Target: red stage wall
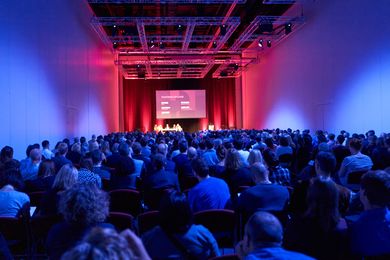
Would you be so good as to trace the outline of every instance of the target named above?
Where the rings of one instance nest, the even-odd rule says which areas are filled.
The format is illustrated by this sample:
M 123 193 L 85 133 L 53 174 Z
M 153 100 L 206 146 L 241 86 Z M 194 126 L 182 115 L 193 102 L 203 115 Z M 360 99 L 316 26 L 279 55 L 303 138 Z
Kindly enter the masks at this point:
M 215 129 L 228 128 L 236 127 L 236 117 L 235 113 L 236 109 L 235 98 L 235 79 L 203 79 L 199 80 L 195 79 L 149 80 L 127 80 L 123 79 L 123 93 L 124 127 L 124 131 L 131 131 L 137 129 L 144 131 L 152 131 L 155 124 L 160 124 L 164 126 L 167 122 L 171 125 L 176 123 L 180 123 L 185 131 L 191 131 L 195 130 L 206 129 L 209 124 L 214 124 Z M 174 90 L 185 89 L 206 89 L 206 102 L 207 118 L 201 119 L 172 119 L 168 120 L 156 119 L 155 102 L 155 90 L 168 90 L 170 89 Z

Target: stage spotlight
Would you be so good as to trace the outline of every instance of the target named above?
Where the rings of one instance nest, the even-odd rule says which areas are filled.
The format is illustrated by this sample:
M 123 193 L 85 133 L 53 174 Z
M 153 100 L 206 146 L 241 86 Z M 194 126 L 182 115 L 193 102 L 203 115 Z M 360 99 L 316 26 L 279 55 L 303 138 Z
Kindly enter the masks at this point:
M 260 34 L 263 34 L 264 32 L 271 33 L 273 32 L 273 24 L 271 23 L 260 23 L 259 25 L 259 29 L 258 29 Z
M 180 35 L 182 35 L 183 31 L 183 27 L 180 23 L 177 27 L 177 33 Z
M 215 40 L 212 44 L 212 47 L 215 48 L 217 47 L 217 42 Z
M 263 46 L 263 41 L 261 38 L 258 42 L 258 45 L 261 49 Z
M 228 75 L 227 71 L 221 71 L 220 74 L 221 77 L 227 77 Z
M 151 40 L 150 41 L 150 48 L 154 48 L 155 47 L 155 43 L 153 39 Z
M 268 40 L 267 42 L 267 46 L 269 49 L 272 45 L 271 40 Z
M 160 49 L 164 49 L 165 48 L 165 44 L 161 41 L 160 40 L 159 45 Z
M 112 36 L 116 36 L 118 34 L 118 30 L 116 25 L 113 25 L 112 32 Z
M 225 24 L 224 24 L 220 26 L 220 33 L 222 36 L 226 35 L 226 30 L 227 32 L 226 28 L 227 29 Z
M 292 32 L 292 24 L 291 23 L 287 23 L 286 25 L 285 23 L 285 33 L 286 35 Z

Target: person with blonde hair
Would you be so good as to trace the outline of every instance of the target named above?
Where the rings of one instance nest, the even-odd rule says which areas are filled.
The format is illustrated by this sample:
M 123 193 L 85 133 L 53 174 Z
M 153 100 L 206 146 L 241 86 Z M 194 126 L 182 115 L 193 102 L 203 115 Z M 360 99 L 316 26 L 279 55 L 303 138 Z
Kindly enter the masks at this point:
M 39 215 L 57 215 L 58 213 L 57 207 L 59 200 L 61 194 L 65 191 L 73 187 L 78 181 L 78 171 L 75 167 L 70 164 L 65 164 L 60 170 L 57 174 L 55 178 L 52 186 L 50 190 L 45 193 L 42 198 L 41 204 L 39 210 Z
M 78 245 L 65 253 L 60 259 L 69 260 L 75 259 L 79 260 L 96 259 L 131 259 L 150 260 L 150 258 L 144 247 L 141 239 L 134 234 L 131 230 L 127 229 L 119 234 L 119 233 L 112 229 L 96 227 L 91 230 Z
M 254 164 L 255 163 L 263 163 L 263 158 L 261 153 L 260 150 L 256 149 L 252 149 L 250 153 L 249 154 L 247 161 L 249 165 L 250 166 Z

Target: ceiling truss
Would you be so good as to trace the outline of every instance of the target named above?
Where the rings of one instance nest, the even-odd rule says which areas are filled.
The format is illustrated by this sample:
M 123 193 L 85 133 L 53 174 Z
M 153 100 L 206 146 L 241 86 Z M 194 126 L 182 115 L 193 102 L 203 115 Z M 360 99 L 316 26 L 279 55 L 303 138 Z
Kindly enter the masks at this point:
M 224 16 L 120 16 L 116 15 L 108 16 L 95 15 L 91 20 L 91 24 L 105 45 L 117 54 L 115 62 L 126 79 L 141 79 L 202 78 L 210 76 L 214 78 L 229 77 L 239 77 L 248 66 L 259 61 L 259 54 L 270 49 L 263 46 L 258 47 L 255 43 L 260 41 L 265 43 L 271 41 L 273 47 L 288 36 L 284 29 L 285 24 L 290 23 L 296 32 L 305 22 L 304 16 L 264 15 L 259 15 L 248 21 L 241 21 L 240 16 L 234 16 L 238 6 L 246 4 L 247 0 L 162 0 L 158 1 L 140 0 L 88 0 L 88 3 L 94 7 L 107 7 L 111 15 L 116 5 L 130 6 L 143 4 L 151 6 L 186 5 L 190 6 L 207 5 L 220 5 L 225 8 Z M 280 0 L 264 0 L 263 4 L 269 5 L 276 4 L 291 4 L 296 1 Z M 271 24 L 272 30 L 267 32 L 259 31 L 260 24 Z

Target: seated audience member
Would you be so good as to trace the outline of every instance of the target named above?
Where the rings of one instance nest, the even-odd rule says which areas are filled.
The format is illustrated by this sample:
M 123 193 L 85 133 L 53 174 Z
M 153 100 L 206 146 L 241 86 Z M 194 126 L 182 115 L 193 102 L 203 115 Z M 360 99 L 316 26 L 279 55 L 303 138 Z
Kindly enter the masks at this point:
M 335 134 L 331 133 L 326 137 L 328 137 L 328 141 L 327 143 L 330 149 L 332 150 L 333 148 L 336 144 L 335 137 L 336 137 Z
M 71 151 L 70 151 L 66 154 L 66 158 L 70 160 L 73 164 L 78 165 L 79 165 L 82 158 L 81 149 L 81 144 L 77 143 L 74 143 L 71 147 Z
M 342 162 L 341 167 L 339 171 L 339 175 L 341 183 L 345 186 L 347 184 L 348 176 L 350 173 L 360 171 L 366 171 L 370 170 L 373 165 L 372 160 L 368 156 L 363 154 L 360 152 L 362 148 L 362 142 L 360 139 L 354 138 L 349 142 L 349 149 L 351 153 L 351 155 L 344 158 Z
M 153 156 L 152 163 L 154 171 L 150 174 L 145 177 L 142 181 L 142 187 L 144 192 L 145 198 L 145 203 L 150 206 L 151 206 L 150 202 L 155 200 L 156 195 L 161 191 L 166 190 L 174 189 L 175 190 L 180 191 L 180 188 L 178 178 L 176 174 L 172 172 L 165 170 L 165 158 L 162 154 L 158 154 L 158 153 Z M 152 205 L 157 206 L 158 205 Z
M 276 217 L 269 213 L 259 211 L 251 216 L 245 226 L 245 230 L 244 239 L 237 244 L 236 249 L 236 253 L 239 255 L 240 259 L 252 260 L 259 259 L 274 259 L 287 260 L 291 259 L 308 260 L 313 258 L 307 256 L 299 253 L 285 250 L 281 247 L 283 238 L 283 229 L 281 224 Z
M 9 146 L 6 146 L 2 148 L 0 154 L 0 171 L 9 169 L 14 168 L 19 169 L 20 165 L 20 162 L 13 158 L 13 154 L 14 154 L 13 148 Z
M 52 187 L 55 177 L 55 165 L 53 161 L 51 160 L 45 160 L 40 163 L 38 170 L 37 179 L 25 182 L 26 186 L 25 188 L 27 192 L 44 191 L 48 190 Z
M 249 154 L 248 159 L 247 161 L 249 166 L 251 166 L 256 163 L 260 163 L 263 164 L 263 158 L 260 150 L 256 149 L 253 149 Z
M 47 237 L 46 244 L 47 253 L 50 259 L 59 259 L 63 253 L 74 246 L 94 227 L 99 226 L 113 228 L 110 224 L 103 224 L 109 213 L 109 201 L 108 194 L 100 190 L 94 185 L 76 185 L 62 193 L 59 203 L 59 211 L 65 220 L 51 227 Z
M 248 167 L 244 164 L 241 156 L 236 149 L 233 148 L 228 150 L 226 157 L 225 164 L 225 169 L 224 177 L 229 186 L 230 191 L 232 195 L 236 194 L 239 187 L 242 186 L 253 186 L 254 184 L 251 173 Z
M 307 194 L 307 203 L 308 207 L 306 212 L 300 217 L 293 218 L 291 222 L 287 225 L 285 239 L 285 247 L 292 250 L 299 251 L 318 259 L 341 259 L 346 248 L 345 242 L 346 240 L 346 224 L 345 220 L 341 218 L 338 208 L 339 195 L 336 185 L 332 180 L 326 178 L 318 177 L 312 181 Z
M 163 154 L 166 160 L 166 164 L 165 169 L 168 171 L 176 172 L 176 166 L 175 162 L 167 158 L 168 150 L 168 145 L 164 144 L 159 144 L 157 147 L 157 153 Z M 150 161 L 149 166 L 149 172 L 152 171 L 152 166 Z
M 187 155 L 188 145 L 187 141 L 184 140 L 179 143 L 179 148 L 180 154 L 179 154 L 174 157 L 172 157 L 172 161 L 176 164 L 176 167 L 179 179 L 187 177 L 193 177 L 194 175 L 191 167 L 191 163 Z
M 269 173 L 268 169 L 261 163 L 257 162 L 250 167 L 254 180 L 256 184 L 255 186 L 249 188 L 241 193 L 237 200 L 237 207 L 238 211 L 242 213 L 247 217 L 251 216 L 254 212 L 259 210 L 268 211 L 281 211 L 285 209 L 289 200 L 289 193 L 286 187 L 277 184 L 273 184 L 270 182 L 268 177 Z
M 52 186 L 50 190 L 49 190 L 43 195 L 39 209 L 39 215 L 49 216 L 58 215 L 58 202 L 61 194 L 65 191 L 73 187 L 77 183 L 78 179 L 78 173 L 77 169 L 70 164 L 65 164 L 56 175 Z
M 115 168 L 115 167 L 117 163 L 120 159 L 119 146 L 120 146 L 119 143 L 115 143 L 112 145 L 111 152 L 112 152 L 110 156 L 107 156 L 105 164 L 106 165 L 111 168 Z
M 107 141 L 103 141 L 101 145 L 101 149 L 100 149 L 103 154 L 104 154 L 104 158 L 105 158 L 109 157 L 112 153 L 110 149 L 110 143 Z
M 217 147 L 216 151 L 219 162 L 215 165 L 209 167 L 210 171 L 210 175 L 214 177 L 221 178 L 223 179 L 223 175 L 225 171 L 225 159 L 227 151 L 224 145 L 222 144 L 221 144 Z
M 55 156 L 54 154 L 50 149 L 50 144 L 48 140 L 44 140 L 43 142 L 42 140 L 42 156 L 44 160 L 50 160 Z
M 201 157 L 193 161 L 192 161 L 192 166 L 197 177 L 199 181 L 197 185 L 190 189 L 188 196 L 188 200 L 190 204 L 191 208 L 194 213 L 199 211 L 213 209 L 223 209 L 230 197 L 230 194 L 228 186 L 225 181 L 218 178 L 212 177 L 209 176 L 209 168 Z
M 239 154 L 244 165 L 246 165 L 248 159 L 249 153 L 248 151 L 244 150 L 244 142 L 241 138 L 237 138 L 239 139 L 234 140 L 233 145 L 234 143 L 234 148 L 236 149 Z
M 134 142 L 132 146 L 131 147 L 132 153 L 131 151 L 130 156 L 133 160 L 135 165 L 135 174 L 138 176 L 140 176 L 144 174 L 145 171 L 146 173 L 146 166 L 141 154 L 141 146 L 138 142 Z
M 312 153 L 313 157 L 302 170 L 297 176 L 297 182 L 302 181 L 306 181 L 316 176 L 316 172 L 314 164 L 315 164 L 315 159 L 318 153 L 321 152 L 330 152 L 330 149 L 327 143 L 321 143 L 315 148 L 314 148 Z M 335 176 L 335 171 L 334 169 L 331 173 L 331 178 L 336 177 L 334 180 L 337 181 L 339 177 Z
M 293 150 L 291 146 L 289 144 L 289 139 L 285 136 L 281 136 L 279 140 L 279 146 L 277 146 L 276 151 L 275 153 L 278 159 L 279 159 L 280 156 L 287 154 L 293 155 Z
M 141 152 L 142 156 L 144 156 L 146 158 L 150 158 L 151 154 L 151 149 L 149 145 L 148 146 L 148 141 L 146 137 L 145 137 L 140 140 L 140 143 L 142 147 Z
M 91 156 L 93 164 L 92 172 L 100 176 L 101 179 L 105 179 L 109 180 L 110 178 L 110 174 L 109 169 L 103 166 L 102 167 L 103 156 L 103 152 L 99 150 L 94 150 L 91 154 Z
M 337 163 L 336 166 L 336 170 L 339 170 L 341 166 L 341 164 L 346 157 L 351 155 L 350 150 L 344 145 L 345 139 L 344 135 L 341 134 L 337 136 L 336 140 L 336 144 L 333 146 L 332 151 L 336 158 Z
M 17 217 L 26 212 L 28 212 L 30 199 L 29 199 L 28 195 L 24 193 L 19 191 L 23 184 L 20 177 L 20 174 L 17 169 L 9 169 L 0 174 L 0 217 Z
M 160 225 L 147 232 L 142 236 L 142 240 L 147 251 L 152 259 L 206 259 L 220 255 L 217 243 L 212 234 L 206 228 L 201 225 L 196 225 L 192 223 L 192 213 L 188 202 L 184 194 L 175 191 L 164 196 L 161 201 L 160 208 Z
M 56 172 L 58 172 L 61 168 L 63 165 L 68 164 L 73 164 L 71 163 L 73 162 L 66 158 L 66 156 L 68 152 L 68 145 L 65 143 L 62 142 L 58 144 L 57 149 L 57 153 L 53 159 L 54 162 L 56 166 Z
M 193 147 L 191 145 L 188 149 L 187 154 L 189 161 L 192 161 L 198 158 L 197 150 Z
M 306 201 L 307 193 L 309 186 L 313 178 L 320 177 L 326 179 L 331 180 L 331 174 L 335 171 L 336 163 L 336 158 L 332 153 L 328 152 L 319 152 L 316 157 L 314 165 L 315 173 L 310 179 L 305 179 L 299 182 L 295 185 L 290 204 L 290 209 L 294 212 L 292 213 L 300 214 L 304 213 L 307 209 L 307 205 Z M 347 188 L 341 185 L 335 184 L 339 194 L 339 211 L 342 215 L 346 213 L 349 207 L 352 192 Z
M 360 199 L 364 207 L 364 211 L 360 216 L 356 223 L 352 224 L 350 235 L 352 252 L 361 256 L 385 256 L 390 257 L 390 213 L 389 209 L 390 205 L 390 174 L 383 171 L 367 172 L 362 178 L 361 182 Z
M 290 173 L 288 169 L 280 166 L 275 154 L 271 149 L 267 149 L 263 152 L 264 160 L 270 173 L 269 176 L 269 180 L 273 183 L 281 185 L 287 186 L 291 185 L 290 177 Z
M 66 252 L 61 259 L 68 260 L 106 259 L 119 260 L 134 259 L 147 260 L 151 259 L 147 253 L 140 239 L 133 232 L 128 229 L 119 234 L 113 229 L 95 227 L 91 230 L 78 245 Z
M 266 148 L 266 144 L 262 141 L 262 137 L 261 134 L 258 134 L 255 139 L 256 143 L 254 144 L 252 148 L 255 149 L 262 151 Z
M 83 158 L 80 163 L 80 168 L 78 172 L 78 183 L 81 184 L 93 184 L 100 188 L 101 188 L 102 184 L 101 177 L 97 174 L 93 172 L 92 173 L 93 165 L 92 159 L 88 158 Z
M 214 146 L 213 142 L 210 140 L 206 140 L 205 145 L 206 143 L 206 150 L 202 155 L 202 157 L 204 161 L 207 166 L 211 166 L 216 164 L 219 162 Z
M 20 168 L 21 173 L 24 181 L 33 180 L 35 180 L 37 177 L 39 165 L 40 165 L 42 156 L 40 150 L 35 148 L 30 151 L 29 160 L 28 159 L 24 165 L 23 163 L 23 167 Z
M 304 167 L 308 165 L 309 161 L 311 160 L 313 149 L 312 139 L 310 135 L 308 134 L 305 134 L 301 135 L 297 135 L 296 139 L 297 145 L 297 149 L 295 161 L 296 161 L 296 168 L 297 172 L 300 172 Z
M 26 149 L 26 158 L 21 160 L 20 162 L 20 166 L 19 169 L 21 170 L 25 168 L 29 165 L 31 164 L 30 154 L 31 150 L 35 149 L 39 149 L 39 147 L 35 147 L 34 145 L 28 145 L 28 147 Z
M 136 189 L 136 180 L 138 176 L 135 173 L 135 167 L 134 160 L 129 157 L 130 151 L 130 146 L 124 142 L 120 144 L 118 149 L 119 153 L 119 157 L 115 161 L 115 174 L 111 174 L 110 185 L 110 189 L 114 190 L 115 189 Z M 116 156 L 114 152 L 112 156 Z

